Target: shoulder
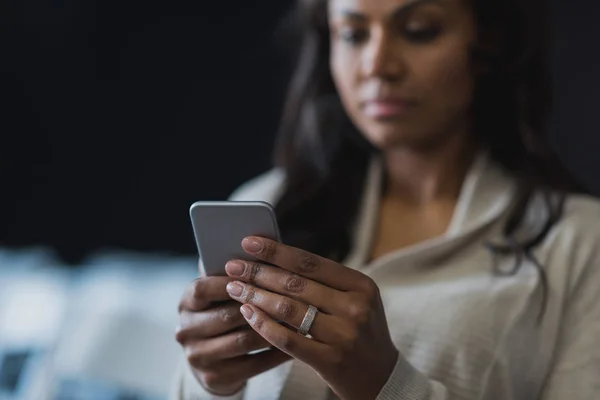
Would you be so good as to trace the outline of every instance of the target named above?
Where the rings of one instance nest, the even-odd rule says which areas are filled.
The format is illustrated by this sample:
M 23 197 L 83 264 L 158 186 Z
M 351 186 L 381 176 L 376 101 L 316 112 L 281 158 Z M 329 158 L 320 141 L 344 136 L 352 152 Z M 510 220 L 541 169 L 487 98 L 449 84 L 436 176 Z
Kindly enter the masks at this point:
M 586 244 L 588 248 L 595 244 L 600 245 L 600 199 L 588 195 L 570 194 L 565 199 L 561 217 L 557 220 L 547 237 L 546 244 L 555 246 L 561 243 L 574 241 L 581 244 Z M 548 216 L 546 208 L 541 205 L 544 201 L 541 196 L 535 197 L 534 206 L 530 211 L 530 221 L 536 221 L 535 224 L 539 228 L 542 222 L 547 220 Z
M 557 223 L 558 233 L 562 236 L 567 236 L 592 246 L 600 246 L 600 199 L 587 195 L 569 195 L 565 201 L 563 213 L 561 220 Z
M 600 280 L 600 201 L 592 196 L 580 195 L 571 195 L 566 198 L 562 217 L 556 224 L 548 236 L 543 245 L 548 264 L 552 267 L 550 273 L 557 273 L 565 278 L 570 290 L 580 283 L 582 279 L 593 279 Z
M 595 223 L 594 226 L 600 228 L 600 225 L 597 224 L 598 220 L 590 219 L 592 217 L 600 218 L 600 199 L 589 195 L 581 195 L 577 194 L 568 196 L 565 203 L 565 220 L 575 222 L 580 222 Z
M 229 197 L 229 200 L 234 201 L 264 201 L 273 205 L 278 201 L 283 191 L 285 183 L 285 174 L 283 170 L 279 168 L 274 168 L 247 181 L 234 190 Z

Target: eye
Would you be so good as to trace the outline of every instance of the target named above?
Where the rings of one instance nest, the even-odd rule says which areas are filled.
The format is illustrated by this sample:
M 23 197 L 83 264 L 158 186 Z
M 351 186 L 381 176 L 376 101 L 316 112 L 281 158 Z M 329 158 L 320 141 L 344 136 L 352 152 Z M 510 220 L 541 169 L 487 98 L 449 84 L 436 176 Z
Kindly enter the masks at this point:
M 403 35 L 410 41 L 420 43 L 430 42 L 437 38 L 441 32 L 441 29 L 438 27 L 429 27 L 415 26 L 413 27 L 409 26 L 404 29 Z
M 339 36 L 343 41 L 353 45 L 359 44 L 365 41 L 368 36 L 368 32 L 365 30 L 347 28 L 339 31 Z

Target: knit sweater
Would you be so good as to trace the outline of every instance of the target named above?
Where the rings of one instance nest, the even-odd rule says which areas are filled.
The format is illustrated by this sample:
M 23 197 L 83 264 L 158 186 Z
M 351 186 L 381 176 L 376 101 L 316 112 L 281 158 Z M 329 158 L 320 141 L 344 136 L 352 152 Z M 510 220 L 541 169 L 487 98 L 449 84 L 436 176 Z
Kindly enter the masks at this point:
M 600 203 L 591 197 L 574 195 L 567 198 L 563 217 L 534 251 L 535 257 L 546 271 L 548 284 L 542 320 L 538 320 L 543 302 L 539 273 L 532 259 L 523 258 L 516 274 L 498 275 L 494 270 L 511 270 L 517 261 L 513 255 L 494 255 L 484 245 L 489 242 L 503 243 L 502 232 L 516 188 L 514 180 L 483 153 L 473 164 L 463 184 L 453 217 L 445 234 L 367 262 L 377 225 L 382 168 L 380 161 L 374 160 L 369 171 L 354 232 L 352 250 L 344 264 L 371 277 L 379 286 L 392 338 L 400 353 L 397 365 L 376 400 L 447 400 L 462 399 L 519 400 L 523 399 L 564 400 L 600 399 Z M 306 364 L 293 360 L 249 380 L 244 390 L 230 397 L 209 395 L 199 384 L 183 359 L 177 374 L 172 399 L 322 400 L 336 398 L 325 382 Z M 232 200 L 261 200 L 276 204 L 286 179 L 280 171 L 274 170 L 245 184 L 234 193 Z M 529 236 L 538 229 L 546 218 L 541 196 L 536 196 L 518 233 Z M 370 373 L 366 365 L 363 373 Z

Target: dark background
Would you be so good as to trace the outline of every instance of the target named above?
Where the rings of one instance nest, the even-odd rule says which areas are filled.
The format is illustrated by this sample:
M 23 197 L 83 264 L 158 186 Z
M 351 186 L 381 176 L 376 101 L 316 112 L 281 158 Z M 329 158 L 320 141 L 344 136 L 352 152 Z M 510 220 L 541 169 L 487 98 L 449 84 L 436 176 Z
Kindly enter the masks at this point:
M 291 2 L 282 0 L 189 1 L 39 0 L 2 0 L 0 15 L 0 244 L 10 246 L 53 245 L 68 262 L 77 262 L 90 251 L 105 247 L 187 254 L 196 253 L 187 212 L 191 202 L 201 199 L 223 199 L 241 182 L 269 168 L 271 146 L 278 119 L 288 71 L 281 50 L 275 46 L 275 26 Z M 596 193 L 600 193 L 600 162 L 596 156 L 600 148 L 598 113 L 600 82 L 600 3 L 596 1 L 570 0 L 561 2 L 557 14 L 556 89 L 557 109 L 552 121 L 555 128 L 553 142 L 565 160 Z

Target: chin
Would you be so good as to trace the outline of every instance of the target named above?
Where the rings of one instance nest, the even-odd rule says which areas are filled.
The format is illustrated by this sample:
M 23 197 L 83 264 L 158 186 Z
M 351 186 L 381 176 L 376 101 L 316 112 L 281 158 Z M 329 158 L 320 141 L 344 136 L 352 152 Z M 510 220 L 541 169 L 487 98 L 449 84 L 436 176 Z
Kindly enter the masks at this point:
M 400 147 L 411 147 L 423 142 L 425 138 L 421 135 L 418 135 L 413 132 L 410 132 L 404 129 L 398 129 L 388 128 L 384 129 L 378 128 L 380 129 L 373 129 L 365 130 L 365 137 L 376 147 L 382 151 L 389 150 Z

